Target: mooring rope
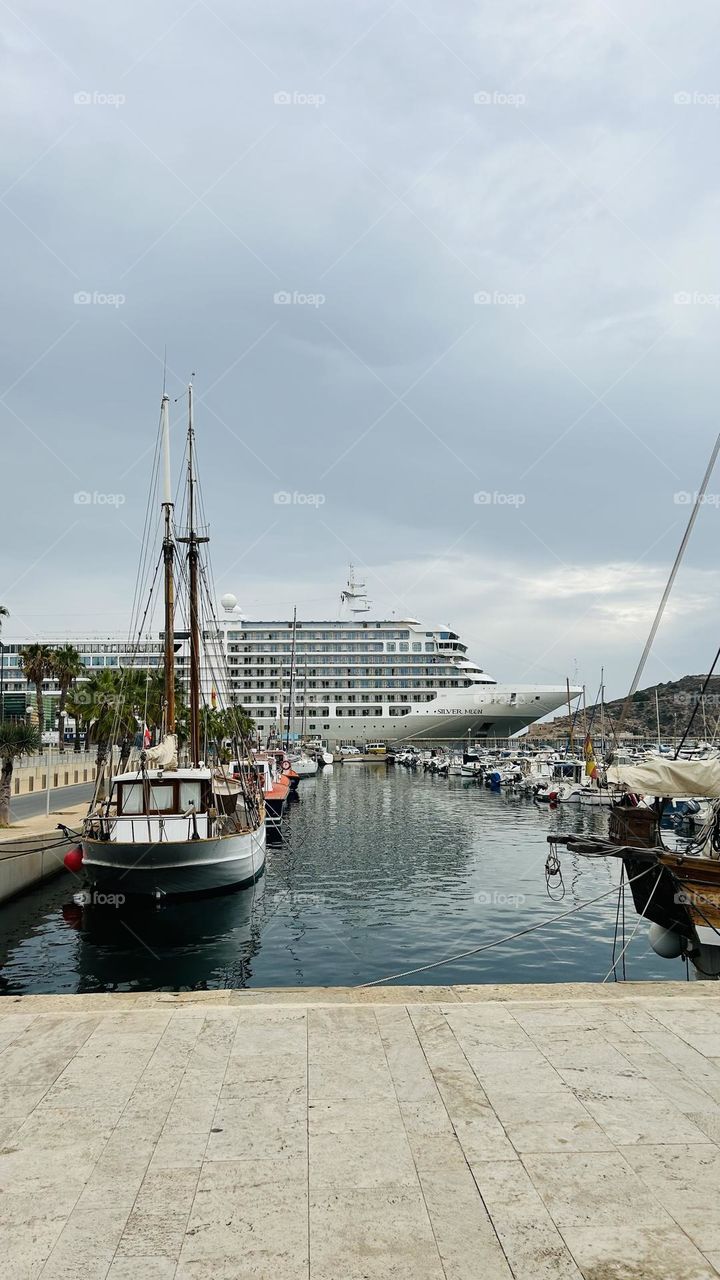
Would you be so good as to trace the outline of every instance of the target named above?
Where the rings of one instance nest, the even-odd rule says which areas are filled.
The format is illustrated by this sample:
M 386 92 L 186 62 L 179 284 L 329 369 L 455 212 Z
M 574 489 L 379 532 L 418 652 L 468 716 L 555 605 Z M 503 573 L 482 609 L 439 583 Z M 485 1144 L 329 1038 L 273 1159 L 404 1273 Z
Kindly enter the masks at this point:
M 575 914 L 583 909 L 617 893 L 617 885 L 613 888 L 556 916 L 526 927 L 513 933 L 455 955 L 404 971 L 392 974 L 366 983 L 356 984 L 359 988 L 369 988 L 427 971 L 467 958 L 531 933 Z M 656 868 L 652 865 L 627 881 L 632 884 Z

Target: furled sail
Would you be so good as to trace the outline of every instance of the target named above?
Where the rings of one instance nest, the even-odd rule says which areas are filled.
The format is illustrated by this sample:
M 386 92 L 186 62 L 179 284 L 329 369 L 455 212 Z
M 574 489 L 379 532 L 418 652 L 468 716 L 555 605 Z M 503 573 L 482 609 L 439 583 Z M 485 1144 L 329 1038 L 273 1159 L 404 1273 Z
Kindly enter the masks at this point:
M 167 734 L 157 746 L 146 749 L 145 755 L 147 765 L 152 768 L 158 768 L 173 771 L 178 768 L 177 737 L 173 734 Z
M 626 792 L 663 797 L 691 797 L 720 798 L 720 759 L 714 758 L 696 761 L 673 760 L 659 757 L 639 764 L 610 766 L 606 771 L 609 785 L 622 787 Z

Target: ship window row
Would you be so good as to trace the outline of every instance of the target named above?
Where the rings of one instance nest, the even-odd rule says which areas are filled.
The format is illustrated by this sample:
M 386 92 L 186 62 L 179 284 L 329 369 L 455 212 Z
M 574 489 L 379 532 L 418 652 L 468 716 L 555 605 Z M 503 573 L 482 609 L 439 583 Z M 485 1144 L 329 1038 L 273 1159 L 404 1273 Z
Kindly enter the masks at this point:
M 334 641 L 350 640 L 361 641 L 367 643 L 368 636 L 366 631 L 308 631 L 298 622 L 296 633 L 299 643 L 306 640 L 315 640 Z M 287 630 L 279 631 L 230 631 L 226 633 L 228 641 L 275 641 L 284 640 L 292 635 L 293 624 L 289 622 Z M 409 640 L 411 633 L 407 630 L 398 630 L 388 629 L 381 632 L 384 638 L 391 640 Z M 425 633 L 429 636 L 434 633 Z M 378 630 L 381 624 L 377 624 Z
M 342 680 L 333 682 L 325 681 L 307 681 L 307 688 L 334 691 L 364 689 L 377 690 L 380 695 L 389 690 L 430 688 L 469 688 L 472 682 L 461 680 L 438 680 L 431 683 L 425 680 L 405 679 L 384 680 L 381 684 L 370 681 Z M 237 690 L 279 690 L 278 682 L 250 681 L 242 681 L 231 678 L 230 687 Z M 284 681 L 282 685 L 283 690 L 290 690 L 290 681 Z
M 296 673 L 294 682 L 300 686 L 322 678 L 322 687 L 329 687 L 347 678 L 368 682 L 383 687 L 388 679 L 399 677 L 421 679 L 424 683 L 433 684 L 442 679 L 458 679 L 466 686 L 472 683 L 483 683 L 466 678 L 463 673 L 451 668 L 430 671 L 419 668 L 389 668 L 383 671 L 374 671 L 370 669 L 349 668 L 344 670 L 311 669 L 301 674 Z M 235 667 L 227 673 L 230 678 L 252 687 L 258 679 L 273 685 L 290 683 L 290 675 L 286 672 L 280 673 L 262 668 L 239 671 Z
M 228 666 L 250 666 L 259 665 L 291 667 L 291 655 L 280 657 L 259 653 L 243 656 L 233 652 L 227 659 Z M 447 656 L 438 657 L 423 655 L 413 655 L 402 653 L 402 660 L 415 666 L 452 665 Z M 368 658 L 372 666 L 392 665 L 398 660 L 395 654 L 378 654 Z M 301 661 L 295 665 L 303 667 L 310 662 L 318 663 L 318 658 L 304 655 L 296 655 Z M 328 657 L 334 665 L 341 661 L 341 656 L 336 652 Z M 324 658 L 320 663 L 325 670 L 333 669 Z M 363 660 L 367 663 L 368 655 L 352 655 Z
M 393 667 L 382 670 L 352 668 L 331 670 L 314 668 L 295 675 L 294 683 L 302 687 L 306 682 L 315 688 L 315 681 L 321 677 L 321 688 L 342 682 L 346 677 L 356 681 L 361 680 L 364 687 L 369 687 L 368 683 L 384 687 L 389 679 L 400 677 L 418 679 L 425 683 L 434 683 L 442 679 L 460 680 L 466 687 L 475 682 L 456 669 L 452 668 L 441 668 L 433 670 L 424 670 L 420 668 Z M 236 681 L 247 683 L 248 687 L 255 687 L 255 682 L 259 680 L 274 685 L 281 683 L 288 685 L 292 681 L 289 672 L 280 673 L 259 668 L 255 670 L 239 672 L 234 668 L 227 674 Z
M 299 643 L 295 646 L 295 654 L 320 653 L 326 654 L 345 653 L 351 654 L 394 652 L 432 653 L 436 651 L 435 641 L 426 641 L 423 646 L 422 642 L 413 642 L 411 647 L 410 642 L 362 643 L 311 644 Z M 292 654 L 293 650 L 292 644 L 255 643 L 245 645 L 230 643 L 228 647 L 228 653 L 254 653 L 258 652 Z M 464 652 L 465 646 L 448 645 L 443 647 Z
M 380 702 L 391 704 L 405 704 L 432 701 L 437 697 L 435 693 L 423 693 L 415 694 L 405 692 L 401 694 L 389 695 L 379 694 L 363 695 L 344 693 L 343 704 L 362 704 Z M 294 715 L 299 718 L 304 714 L 311 716 L 320 716 L 328 714 L 327 710 L 310 699 L 306 702 L 294 701 Z M 258 706 L 278 708 L 279 699 L 261 695 L 253 698 L 246 699 L 243 704 L 244 709 L 253 716 Z M 283 714 L 288 715 L 288 701 L 284 698 Z M 335 704 L 335 699 L 330 699 L 330 705 Z

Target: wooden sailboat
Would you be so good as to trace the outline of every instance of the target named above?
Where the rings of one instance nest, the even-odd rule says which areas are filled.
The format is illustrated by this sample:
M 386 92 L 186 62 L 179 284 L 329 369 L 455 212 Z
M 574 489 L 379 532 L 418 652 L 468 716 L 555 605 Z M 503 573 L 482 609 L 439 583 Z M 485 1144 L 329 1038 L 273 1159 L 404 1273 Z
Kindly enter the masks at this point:
M 164 672 L 165 692 L 164 737 L 159 746 L 141 752 L 139 768 L 112 776 L 108 799 L 92 806 L 79 837 L 85 881 L 89 890 L 156 897 L 214 891 L 252 883 L 265 867 L 265 811 L 262 787 L 254 770 L 241 768 L 234 776 L 201 760 L 201 693 L 200 546 L 209 539 L 196 528 L 197 498 L 194 460 L 193 387 L 188 388 L 187 473 L 187 527 L 179 537 L 174 528 L 169 445 L 169 397 L 163 394 L 161 409 L 164 541 Z M 187 613 L 189 624 L 189 761 L 179 767 L 176 725 L 175 662 L 175 566 L 179 546 L 186 547 Z M 247 752 L 236 750 L 241 761 Z
M 586 856 L 611 855 L 622 859 L 638 914 L 650 922 L 649 941 L 655 952 L 666 958 L 688 957 L 702 977 L 720 977 L 720 758 L 714 757 L 696 762 L 652 757 L 637 765 L 613 765 L 608 771 L 609 781 L 624 792 L 623 801 L 611 809 L 608 839 L 584 835 L 547 837 L 553 844 L 564 844 L 571 852 Z M 712 816 L 693 837 L 678 838 L 674 849 L 663 843 L 660 826 L 665 799 L 677 795 L 705 797 L 712 799 Z M 639 795 L 645 795 L 646 803 L 636 803 Z

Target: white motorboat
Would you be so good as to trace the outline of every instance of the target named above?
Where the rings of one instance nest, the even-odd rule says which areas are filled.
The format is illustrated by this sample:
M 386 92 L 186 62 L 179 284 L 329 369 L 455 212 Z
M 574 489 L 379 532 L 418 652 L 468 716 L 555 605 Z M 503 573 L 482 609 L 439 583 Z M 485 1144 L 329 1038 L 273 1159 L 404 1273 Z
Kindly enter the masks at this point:
M 101 777 L 79 838 L 84 876 L 89 889 L 125 895 L 161 896 L 200 893 L 252 883 L 262 872 L 265 864 L 265 809 L 263 791 L 255 772 L 240 765 L 234 775 L 222 767 L 212 770 L 201 758 L 201 702 L 200 669 L 202 640 L 207 634 L 207 622 L 201 622 L 200 579 L 206 584 L 209 572 L 203 550 L 209 538 L 196 527 L 197 498 L 194 459 L 193 398 L 191 386 L 188 393 L 186 528 L 179 534 L 175 527 L 169 451 L 169 396 L 162 394 L 160 433 L 163 477 L 164 645 L 164 737 L 159 746 L 141 752 L 139 768 L 111 776 L 108 798 L 101 798 Z M 187 608 L 190 648 L 189 679 L 189 762 L 184 768 L 178 765 L 175 683 L 175 562 L 179 545 L 186 547 Z M 232 707 L 226 709 L 239 761 L 247 755 Z M 118 707 L 116 733 L 120 733 L 121 711 Z
M 315 776 L 318 771 L 318 760 L 311 758 L 306 752 L 301 753 L 289 756 L 290 765 L 300 779 Z

